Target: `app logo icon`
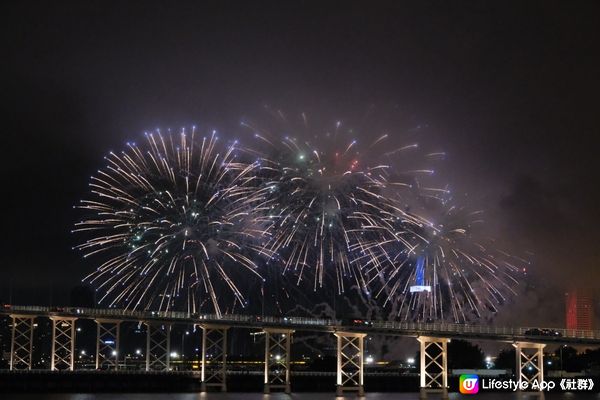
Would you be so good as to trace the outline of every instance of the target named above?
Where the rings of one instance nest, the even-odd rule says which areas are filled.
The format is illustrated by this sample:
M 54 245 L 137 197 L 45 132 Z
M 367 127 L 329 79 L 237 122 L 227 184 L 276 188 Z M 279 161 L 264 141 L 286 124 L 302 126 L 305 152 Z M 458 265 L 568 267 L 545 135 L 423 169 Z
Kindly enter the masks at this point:
M 479 379 L 478 375 L 470 374 L 464 374 L 460 375 L 459 382 L 459 387 L 460 393 L 465 394 L 474 394 L 478 393 L 479 389 Z

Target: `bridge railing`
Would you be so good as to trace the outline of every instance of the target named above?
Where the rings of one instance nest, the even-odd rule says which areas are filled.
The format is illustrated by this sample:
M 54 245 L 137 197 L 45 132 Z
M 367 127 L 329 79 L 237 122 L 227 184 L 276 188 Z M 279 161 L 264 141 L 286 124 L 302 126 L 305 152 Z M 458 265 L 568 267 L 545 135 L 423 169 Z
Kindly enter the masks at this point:
M 340 320 L 322 318 L 255 316 L 236 314 L 219 315 L 215 314 L 201 314 L 176 311 L 148 311 L 113 309 L 102 309 L 74 307 L 11 306 L 7 310 L 6 305 L 3 311 L 44 314 L 49 313 L 81 315 L 82 318 L 94 318 L 111 317 L 120 318 L 127 317 L 141 320 L 154 319 L 163 319 L 182 320 L 193 323 L 209 322 L 242 323 L 250 325 L 263 324 L 269 324 L 283 326 L 304 326 L 327 327 L 342 329 L 346 328 L 363 329 L 367 331 L 377 329 L 425 333 L 429 332 L 440 334 L 449 333 L 478 335 L 476 334 L 526 337 L 555 337 L 591 339 L 600 339 L 600 330 L 575 330 L 559 328 L 521 327 L 502 327 L 487 325 L 460 324 L 444 323 L 397 322 L 393 321 L 369 321 L 364 325 L 346 327 Z
M 385 329 L 405 331 L 411 331 L 448 333 L 488 334 L 518 336 L 529 336 L 533 337 L 537 336 L 546 337 L 554 337 L 558 338 L 562 337 L 575 338 L 600 339 L 600 331 L 596 330 L 575 330 L 559 328 L 518 327 L 502 327 L 487 325 L 455 324 L 447 323 L 423 323 L 401 322 L 378 321 L 372 323 L 372 327 L 379 329 Z

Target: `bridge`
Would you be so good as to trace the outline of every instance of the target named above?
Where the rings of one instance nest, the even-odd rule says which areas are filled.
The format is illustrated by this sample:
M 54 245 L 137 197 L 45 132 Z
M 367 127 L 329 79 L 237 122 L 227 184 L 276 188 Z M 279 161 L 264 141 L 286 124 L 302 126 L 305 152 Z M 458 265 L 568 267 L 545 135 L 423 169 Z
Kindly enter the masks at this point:
M 500 327 L 485 325 L 352 320 L 294 317 L 273 317 L 267 316 L 196 314 L 173 311 L 136 311 L 130 310 L 4 305 L 0 313 L 11 318 L 11 338 L 10 371 L 31 370 L 34 321 L 42 317 L 52 320 L 52 344 L 50 369 L 54 371 L 74 371 L 75 349 L 75 321 L 83 319 L 94 320 L 97 326 L 96 345 L 96 370 L 104 367 L 117 370 L 119 366 L 120 324 L 124 322 L 135 322 L 146 324 L 146 371 L 170 371 L 170 334 L 172 326 L 178 324 L 196 325 L 202 329 L 202 342 L 200 379 L 203 391 L 211 387 L 227 391 L 227 331 L 233 328 L 259 329 L 265 334 L 264 373 L 264 393 L 277 389 L 291 393 L 290 364 L 292 337 L 295 331 L 323 332 L 335 335 L 337 339 L 337 356 L 336 391 L 338 395 L 350 390 L 364 395 L 364 338 L 368 335 L 391 335 L 417 338 L 420 344 L 420 377 L 421 397 L 426 397 L 428 393 L 441 393 L 445 399 L 448 393 L 447 343 L 453 339 L 490 340 L 512 343 L 516 350 L 516 379 L 531 383 L 536 380 L 542 383 L 544 374 L 543 349 L 547 344 L 600 345 L 600 331 L 587 331 L 533 327 Z

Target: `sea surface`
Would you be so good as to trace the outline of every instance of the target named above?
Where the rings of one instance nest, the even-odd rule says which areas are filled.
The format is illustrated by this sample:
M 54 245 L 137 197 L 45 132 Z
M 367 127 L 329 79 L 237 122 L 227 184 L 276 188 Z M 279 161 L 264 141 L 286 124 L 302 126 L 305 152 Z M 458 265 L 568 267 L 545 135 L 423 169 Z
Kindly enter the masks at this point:
M 0 399 L 5 400 L 294 400 L 359 399 L 356 395 L 352 394 L 337 398 L 334 393 L 293 393 L 289 395 L 282 393 L 275 393 L 268 395 L 260 393 L 97 393 L 93 394 L 83 393 L 51 393 L 47 394 L 39 393 L 20 393 L 16 394 L 6 393 L 0 393 Z M 546 393 L 544 397 L 525 395 L 520 396 L 515 393 L 481 393 L 474 395 L 464 395 L 457 393 L 450 393 L 449 398 L 455 400 L 462 399 L 469 400 L 523 400 L 527 398 L 549 400 L 569 400 L 573 399 L 592 400 L 600 400 L 600 393 Z M 419 400 L 419 393 L 367 393 L 365 397 L 368 400 Z M 428 399 L 438 399 L 441 397 L 431 394 Z

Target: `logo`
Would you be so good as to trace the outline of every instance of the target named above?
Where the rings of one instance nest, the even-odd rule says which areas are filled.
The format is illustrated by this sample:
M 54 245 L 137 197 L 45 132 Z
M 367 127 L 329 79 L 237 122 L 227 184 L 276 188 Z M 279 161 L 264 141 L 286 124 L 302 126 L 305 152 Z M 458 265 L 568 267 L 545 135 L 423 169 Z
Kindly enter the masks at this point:
M 478 393 L 479 389 L 479 379 L 478 375 L 470 374 L 464 374 L 460 375 L 459 382 L 459 387 L 460 393 L 465 394 L 474 394 Z

